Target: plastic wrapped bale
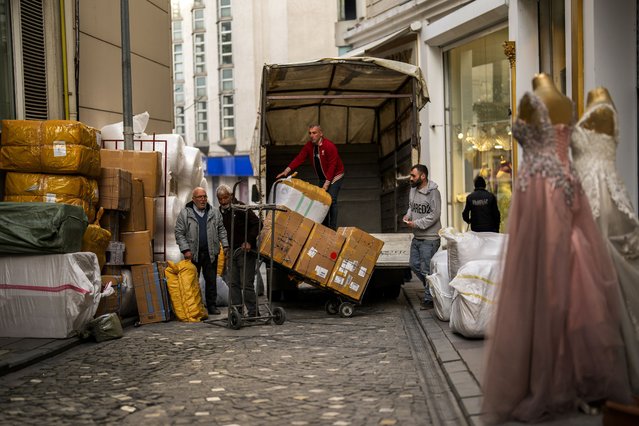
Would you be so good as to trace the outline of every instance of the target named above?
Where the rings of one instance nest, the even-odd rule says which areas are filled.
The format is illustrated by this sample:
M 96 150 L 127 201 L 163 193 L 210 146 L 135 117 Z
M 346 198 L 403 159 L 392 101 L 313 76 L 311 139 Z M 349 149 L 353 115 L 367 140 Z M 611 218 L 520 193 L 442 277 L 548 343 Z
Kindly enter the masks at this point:
M 178 263 L 182 258 L 181 253 L 176 242 L 174 229 L 177 218 L 184 205 L 177 196 L 168 196 L 166 199 L 161 197 L 156 199 L 156 209 L 154 239 L 154 253 L 161 253 L 165 252 L 167 256 L 166 260 L 171 260 Z M 166 215 L 165 212 L 165 200 L 166 202 Z M 165 228 L 165 219 L 166 221 L 166 231 Z
M 202 151 L 198 148 L 187 146 L 183 146 L 183 165 L 178 176 L 178 188 L 185 186 L 192 189 L 200 185 L 201 181 L 204 176 L 203 172 Z
M 227 284 L 221 276 L 216 276 L 216 287 L 217 291 L 216 306 L 219 307 L 223 307 L 228 306 L 229 289 Z M 205 280 L 202 274 L 199 279 L 199 284 L 204 303 L 206 301 Z
M 81 334 L 82 337 L 87 338 L 91 336 L 98 342 L 116 339 L 123 337 L 123 329 L 119 318 L 116 313 L 109 313 L 100 316 L 90 321 L 87 325 L 85 329 Z
M 328 192 L 317 186 L 309 183 L 302 180 L 289 177 L 281 180 L 273 184 L 269 197 L 269 202 L 275 202 L 279 205 L 283 205 L 295 212 L 318 223 L 322 223 L 330 207 L 332 200 Z
M 101 207 L 93 224 L 88 225 L 87 229 L 84 234 L 82 241 L 82 251 L 86 251 L 95 253 L 98 259 L 100 270 L 106 264 L 106 251 L 111 239 L 111 232 L 100 227 L 100 220 L 105 210 Z
M 469 261 L 478 260 L 500 260 L 504 258 L 507 245 L 507 234 L 494 233 L 490 232 L 460 232 L 451 227 L 440 229 L 439 234 L 446 242 L 448 257 L 448 270 L 449 278 L 452 279 L 456 276 L 458 270 Z
M 134 291 L 134 287 L 131 269 L 126 267 L 121 270 L 122 277 L 121 292 L 121 297 L 120 314 L 122 318 L 137 316 L 138 313 L 136 300 Z
M 178 320 L 186 322 L 197 322 L 208 317 L 207 312 L 203 305 L 196 266 L 190 260 L 184 260 L 177 263 L 169 261 L 165 273 L 167 280 L 167 286 L 175 314 Z
M 501 278 L 502 268 L 502 261 L 484 260 L 482 261 L 470 261 L 460 268 L 455 278 L 449 282 L 455 293 L 451 307 L 450 320 L 450 327 L 452 331 L 470 338 L 483 338 L 495 308 L 497 289 Z
M 448 255 L 445 250 L 440 250 L 431 258 L 431 270 L 432 274 L 426 277 L 433 299 L 436 316 L 443 321 L 449 321 L 450 315 L 454 291 L 449 285 L 448 268 Z

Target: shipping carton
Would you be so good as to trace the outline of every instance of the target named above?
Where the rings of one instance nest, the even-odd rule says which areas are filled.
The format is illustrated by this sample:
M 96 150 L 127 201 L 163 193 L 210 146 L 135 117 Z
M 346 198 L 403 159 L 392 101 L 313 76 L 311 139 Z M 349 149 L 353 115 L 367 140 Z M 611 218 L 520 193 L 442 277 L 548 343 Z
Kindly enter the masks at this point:
M 335 231 L 318 223 L 314 223 L 313 227 L 294 266 L 294 270 L 312 281 L 322 286 L 326 285 L 330 277 L 330 273 L 334 269 L 335 263 L 341 251 L 346 238 Z
M 146 225 L 145 208 L 143 184 L 142 180 L 138 179 L 133 179 L 131 189 L 131 204 L 130 209 L 124 216 L 123 220 L 120 221 L 120 232 L 131 232 L 147 230 Z
M 144 197 L 145 211 L 145 218 L 146 230 L 148 230 L 154 234 L 155 232 L 156 212 L 156 208 L 157 198 L 151 197 Z
M 339 227 L 337 233 L 347 238 L 339 255 L 335 266 L 330 276 L 328 283 L 328 287 L 343 295 L 358 302 L 361 300 L 378 258 L 381 252 L 384 242 L 355 227 Z
M 124 265 L 131 265 L 148 264 L 153 262 L 153 254 L 152 243 L 153 235 L 150 231 L 146 230 L 145 231 L 129 232 L 124 232 L 120 233 L 121 239 L 125 246 L 124 259 Z
M 155 197 L 159 195 L 161 184 L 161 152 L 130 151 L 101 149 L 100 151 L 101 167 L 118 167 L 130 171 L 133 178 L 141 179 L 144 184 L 144 197 Z
M 99 200 L 98 205 L 106 210 L 130 211 L 132 177 L 129 171 L 119 168 L 102 168 L 101 170 L 100 178 L 98 182 L 99 190 Z
M 97 310 L 94 316 L 94 318 L 108 313 L 115 313 L 120 314 L 120 310 L 122 298 L 122 275 L 101 275 L 102 287 L 102 292 L 106 287 L 109 282 L 116 293 L 106 297 L 101 297 Z
M 306 241 L 315 222 L 293 211 L 288 210 L 284 211 L 275 211 L 275 231 L 274 238 L 275 244 L 274 253 L 271 257 L 271 231 L 272 214 L 268 214 L 264 222 L 264 226 L 260 235 L 260 242 L 259 249 L 261 255 L 271 258 L 276 262 L 287 268 L 293 268 L 294 265 Z
M 149 264 L 132 266 L 131 269 L 135 295 L 138 308 L 139 320 L 141 324 L 146 324 L 170 320 L 170 302 L 167 290 L 164 272 L 166 265 L 160 262 L 157 262 Z

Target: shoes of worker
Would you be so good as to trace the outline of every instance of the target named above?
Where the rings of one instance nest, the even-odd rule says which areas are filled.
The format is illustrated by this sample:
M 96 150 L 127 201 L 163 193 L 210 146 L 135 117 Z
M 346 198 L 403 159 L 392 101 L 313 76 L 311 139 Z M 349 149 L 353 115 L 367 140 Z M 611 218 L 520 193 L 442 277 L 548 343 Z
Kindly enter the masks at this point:
M 433 308 L 434 306 L 434 304 L 432 300 L 428 301 L 422 301 L 420 304 L 420 310 L 428 310 Z

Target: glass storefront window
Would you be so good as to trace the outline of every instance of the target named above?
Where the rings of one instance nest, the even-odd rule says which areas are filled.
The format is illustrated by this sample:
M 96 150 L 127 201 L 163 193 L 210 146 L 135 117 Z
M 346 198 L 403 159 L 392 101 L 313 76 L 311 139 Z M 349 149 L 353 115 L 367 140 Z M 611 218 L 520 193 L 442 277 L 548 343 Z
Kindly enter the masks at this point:
M 457 230 L 465 230 L 467 225 L 462 218 L 466 197 L 474 188 L 473 179 L 480 174 L 486 181 L 488 190 L 494 193 L 497 197 L 502 220 L 500 231 L 505 232 L 512 188 L 512 145 L 510 107 L 510 74 L 509 63 L 504 53 L 502 45 L 508 38 L 508 29 L 502 29 L 449 50 L 445 54 L 446 68 L 447 138 L 449 193 L 449 201 L 451 215 L 450 222 Z

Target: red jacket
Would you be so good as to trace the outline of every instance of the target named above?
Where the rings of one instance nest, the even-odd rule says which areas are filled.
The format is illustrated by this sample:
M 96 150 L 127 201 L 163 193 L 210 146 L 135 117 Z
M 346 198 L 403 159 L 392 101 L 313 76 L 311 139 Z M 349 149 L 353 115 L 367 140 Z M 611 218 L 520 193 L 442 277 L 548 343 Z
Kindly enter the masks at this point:
M 319 155 L 322 172 L 328 181 L 332 184 L 342 178 L 344 174 L 344 167 L 341 158 L 340 158 L 335 144 L 326 138 L 322 138 L 319 148 Z M 292 171 L 299 167 L 308 157 L 315 170 L 315 162 L 313 159 L 313 152 L 314 146 L 310 139 L 304 146 L 299 153 L 291 162 L 288 167 Z

